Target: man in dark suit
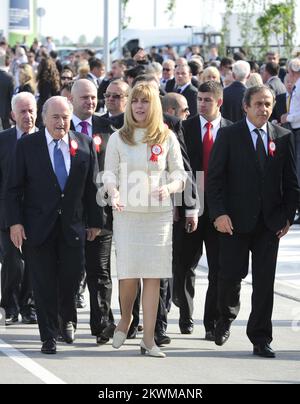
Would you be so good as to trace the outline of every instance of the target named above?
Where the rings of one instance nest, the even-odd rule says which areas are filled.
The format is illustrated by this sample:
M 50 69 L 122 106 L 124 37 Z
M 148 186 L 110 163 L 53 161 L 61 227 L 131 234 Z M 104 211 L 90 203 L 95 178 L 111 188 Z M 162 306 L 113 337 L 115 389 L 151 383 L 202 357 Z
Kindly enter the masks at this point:
M 106 343 L 113 334 L 115 327 L 113 314 L 111 308 L 112 285 L 110 260 L 112 240 L 112 213 L 110 207 L 104 208 L 105 222 L 101 234 L 95 238 L 95 240 L 86 244 L 85 249 L 86 263 L 85 267 L 90 298 L 90 324 L 92 336 L 96 336 L 96 343 L 101 344 Z M 97 91 L 94 85 L 88 80 L 82 79 L 75 82 L 72 88 L 71 99 L 73 106 L 73 112 L 71 128 L 84 134 L 89 138 L 95 140 L 99 169 L 101 173 L 104 169 L 104 162 L 106 146 L 110 135 L 113 131 L 111 127 L 108 119 L 94 115 L 97 103 Z M 82 277 L 81 286 L 83 284 L 84 276 L 83 272 Z M 100 139 L 101 144 L 97 145 Z M 83 292 L 83 286 L 80 291 Z
M 124 81 L 120 79 L 116 79 L 111 82 L 107 88 L 106 92 L 104 95 L 105 100 L 105 104 L 107 111 L 105 114 L 101 115 L 102 118 L 111 119 L 118 119 L 118 116 L 124 113 L 126 107 L 128 96 L 129 89 L 129 85 Z
M 78 289 L 81 270 L 84 263 L 84 246 L 86 238 L 90 243 L 99 235 L 103 224 L 102 210 L 96 203 L 97 187 L 95 181 L 98 170 L 97 158 L 93 142 L 89 137 L 70 131 L 70 123 L 72 107 L 64 97 L 56 96 L 46 101 L 43 108 L 43 120 L 46 128 L 33 135 L 29 135 L 18 141 L 10 175 L 6 203 L 7 223 L 10 227 L 11 239 L 17 249 L 25 248 L 25 256 L 32 278 L 40 335 L 43 343 L 41 351 L 46 354 L 56 354 L 56 340 L 59 330 L 66 343 L 73 343 L 77 319 L 75 300 L 75 294 Z
M 193 86 L 191 82 L 192 78 L 192 74 L 191 69 L 188 65 L 178 65 L 175 70 L 176 92 L 182 94 L 187 100 L 190 112 L 191 117 L 197 114 L 197 88 Z
M 11 109 L 11 100 L 14 90 L 14 86 L 13 77 L 5 71 L 3 69 L 5 65 L 5 52 L 0 49 L 0 107 L 0 131 L 9 128 L 10 126 L 9 122 Z
M 249 63 L 243 60 L 238 60 L 232 67 L 234 82 L 224 89 L 224 96 L 222 108 L 222 116 L 230 121 L 235 122 L 243 118 L 245 114 L 243 109 L 242 102 L 244 94 L 246 90 L 246 81 L 250 74 L 250 67 Z
M 20 251 L 15 247 L 10 238 L 9 228 L 6 220 L 5 203 L 7 188 L 7 181 L 17 142 L 22 136 L 36 132 L 35 124 L 37 113 L 37 107 L 35 97 L 30 93 L 23 92 L 13 97 L 12 104 L 12 117 L 16 123 L 15 127 L 6 130 L 0 133 L 0 237 L 0 242 L 2 254 L 1 283 L 1 307 L 5 308 L 6 316 L 6 326 L 17 322 L 19 313 L 22 315 L 22 322 L 26 324 L 37 324 L 32 289 L 27 266 Z
M 173 92 L 176 84 L 174 75 L 175 71 L 175 62 L 172 60 L 167 60 L 163 63 L 162 67 L 163 65 L 162 79 L 160 80 L 160 84 L 163 89 L 168 93 L 169 92 Z
M 278 76 L 280 67 L 279 64 L 273 62 L 269 62 L 262 66 L 261 70 L 262 80 L 263 78 L 263 83 L 267 85 L 272 89 L 276 96 L 287 93 L 286 92 L 286 87 Z
M 214 340 L 215 323 L 218 317 L 217 306 L 217 278 L 219 270 L 218 255 L 218 236 L 209 219 L 206 197 L 204 193 L 204 206 L 199 214 L 199 222 L 197 227 L 198 212 L 187 212 L 174 227 L 176 233 L 180 235 L 174 247 L 179 258 L 178 264 L 174 266 L 174 283 L 175 295 L 178 296 L 180 312 L 179 325 L 182 334 L 190 334 L 193 330 L 193 301 L 195 289 L 195 271 L 205 242 L 209 270 L 208 275 L 209 284 L 206 296 L 204 315 L 205 339 Z M 216 138 L 220 127 L 228 126 L 232 123 L 221 117 L 220 110 L 223 99 L 223 90 L 221 84 L 213 81 L 208 81 L 200 86 L 198 92 L 198 115 L 183 122 L 185 144 L 194 176 L 197 180 L 199 193 L 203 193 L 202 179 L 198 175 L 204 170 L 204 180 L 207 176 L 208 162 L 211 149 Z M 188 228 L 189 224 L 192 230 L 196 228 L 196 232 L 190 232 Z
M 229 339 L 231 322 L 237 317 L 240 306 L 240 296 L 241 280 L 248 274 L 249 253 L 252 252 L 252 308 L 247 327 L 247 335 L 253 345 L 253 354 L 273 359 L 275 354 L 270 345 L 272 338 L 272 329 L 273 291 L 277 256 L 279 241 L 288 231 L 293 220 L 299 197 L 299 188 L 296 176 L 293 139 L 290 132 L 285 129 L 268 122 L 274 103 L 274 95 L 268 87 L 262 85 L 249 88 L 245 94 L 243 105 L 247 115 L 245 119 L 227 128 L 221 128 L 210 158 L 207 191 L 210 217 L 219 233 L 220 251 L 220 266 L 218 300 L 219 317 L 215 333 L 215 344 L 222 345 Z

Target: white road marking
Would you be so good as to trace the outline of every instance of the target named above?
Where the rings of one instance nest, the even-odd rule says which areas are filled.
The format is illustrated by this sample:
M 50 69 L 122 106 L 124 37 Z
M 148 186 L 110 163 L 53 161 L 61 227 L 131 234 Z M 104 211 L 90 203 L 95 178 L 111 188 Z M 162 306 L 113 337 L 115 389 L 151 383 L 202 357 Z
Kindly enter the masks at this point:
M 60 379 L 44 368 L 22 353 L 10 345 L 6 343 L 0 339 L 0 351 L 4 353 L 8 357 L 14 361 L 46 384 L 65 384 L 67 383 Z

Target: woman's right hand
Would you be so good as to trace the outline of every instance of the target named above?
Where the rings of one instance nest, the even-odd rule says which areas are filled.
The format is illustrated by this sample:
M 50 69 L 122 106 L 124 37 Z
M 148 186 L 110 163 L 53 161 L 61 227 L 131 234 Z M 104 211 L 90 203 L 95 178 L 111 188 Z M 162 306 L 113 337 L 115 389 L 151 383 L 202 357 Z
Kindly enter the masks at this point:
M 116 210 L 120 212 L 123 211 L 124 205 L 121 205 L 120 202 L 120 195 L 118 190 L 114 190 L 111 196 L 111 205 L 113 210 Z

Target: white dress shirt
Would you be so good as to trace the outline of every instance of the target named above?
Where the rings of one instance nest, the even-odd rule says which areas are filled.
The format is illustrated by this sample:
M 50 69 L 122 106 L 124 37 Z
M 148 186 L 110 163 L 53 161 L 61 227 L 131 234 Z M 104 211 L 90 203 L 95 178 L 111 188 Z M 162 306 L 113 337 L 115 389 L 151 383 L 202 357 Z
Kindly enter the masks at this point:
M 176 92 L 177 91 L 180 89 L 180 94 L 182 94 L 185 89 L 190 85 L 191 85 L 191 82 L 188 82 L 188 83 L 182 86 L 177 86 Z
M 72 119 L 74 126 L 76 132 L 82 133 L 82 126 L 79 124 L 83 121 L 77 117 L 77 116 L 73 114 Z M 88 124 L 88 134 L 91 139 L 93 134 L 92 131 L 92 117 L 89 118 L 85 120 Z
M 262 138 L 266 153 L 268 156 L 268 139 L 267 124 L 266 124 L 259 128 Z M 256 149 L 256 144 L 258 136 L 256 132 L 253 131 L 256 129 L 257 129 L 246 117 L 246 120 L 251 136 L 253 143 L 255 151 Z
M 290 122 L 293 129 L 299 129 L 300 127 L 300 78 L 296 81 L 294 89 L 292 93 L 290 105 L 290 110 L 287 116 L 287 122 Z
M 19 140 L 22 136 L 24 134 L 24 130 L 23 132 L 18 126 L 16 126 L 17 136 L 17 140 Z M 34 133 L 38 131 L 38 128 L 34 127 L 29 133 L 30 134 Z
M 67 133 L 58 143 L 58 147 L 62 152 L 64 159 L 66 170 L 68 174 L 69 175 L 71 164 L 70 152 L 69 147 L 69 138 Z M 53 138 L 50 134 L 46 128 L 45 132 L 47 143 L 49 154 L 54 173 L 55 172 L 54 163 L 54 151 L 55 143 Z
M 213 137 L 213 141 L 215 142 L 218 130 L 219 130 L 221 122 L 221 113 L 215 120 L 211 121 L 211 123 L 213 126 L 211 130 L 212 132 Z M 208 122 L 204 117 L 200 115 L 201 134 L 202 138 L 202 143 L 207 130 L 206 125 Z

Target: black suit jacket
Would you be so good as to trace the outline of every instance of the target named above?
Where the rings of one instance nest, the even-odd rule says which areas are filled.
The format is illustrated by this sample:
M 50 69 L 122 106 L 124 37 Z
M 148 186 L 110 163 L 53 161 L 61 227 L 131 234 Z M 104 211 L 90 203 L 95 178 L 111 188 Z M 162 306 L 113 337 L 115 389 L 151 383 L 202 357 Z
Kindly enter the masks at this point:
M 280 94 L 276 96 L 276 101 L 272 114 L 270 118 L 270 121 L 275 120 L 280 123 L 280 120 L 281 116 L 287 112 L 287 97 L 285 92 L 284 94 Z
M 82 245 L 85 241 L 86 234 L 85 227 L 102 228 L 102 210 L 96 203 L 97 186 L 95 182 L 98 168 L 93 141 L 86 136 L 75 132 L 69 131 L 69 139 L 77 142 L 78 148 L 75 156 L 71 156 L 71 168 L 64 191 L 61 191 L 51 163 L 44 129 L 35 134 L 28 135 L 17 142 L 15 155 L 11 167 L 7 190 L 7 196 L 5 205 L 8 225 L 23 224 L 29 245 L 36 246 L 40 245 L 47 239 L 59 216 L 61 219 L 62 227 L 65 238 L 69 245 L 74 247 Z
M 13 78 L 11 75 L 4 71 L 0 69 L 0 118 L 6 120 L 10 119 L 11 105 L 11 99 L 14 91 L 14 87 Z
M 119 125 L 123 121 L 122 114 L 117 116 L 116 120 L 114 121 L 107 116 L 102 116 L 92 115 L 92 129 L 93 137 L 96 135 L 100 136 L 101 140 L 101 144 L 100 149 L 96 151 L 98 163 L 99 171 L 100 175 L 104 170 L 104 166 L 106 149 L 108 141 L 110 136 L 115 130 L 113 124 Z M 101 198 L 101 202 L 104 207 L 102 210 L 102 230 L 101 234 L 104 235 L 112 231 L 112 209 L 108 205 L 104 195 L 100 192 L 98 194 L 98 198 Z M 101 178 L 99 178 L 98 184 L 101 188 L 102 185 Z M 74 125 L 72 120 L 71 123 L 71 130 L 74 130 Z
M 181 93 L 187 100 L 190 112 L 190 116 L 192 117 L 198 113 L 197 102 L 197 98 L 198 92 L 197 88 L 191 84 L 189 86 L 185 88 L 185 90 Z
M 165 89 L 166 93 L 173 92 L 174 92 L 176 85 L 175 78 L 168 80 L 166 84 Z
M 203 148 L 201 127 L 199 114 L 183 122 L 184 134 L 184 138 L 187 151 L 190 162 L 194 174 L 195 176 L 197 171 L 203 171 Z M 231 125 L 232 123 L 231 121 L 227 120 L 222 117 L 221 120 L 220 126 L 225 127 Z
M 12 160 L 17 142 L 17 133 L 16 128 L 12 128 L 1 132 L 0 135 L 0 228 L 5 229 L 8 227 L 6 222 L 5 205 L 5 201 L 8 177 Z
M 245 115 L 243 108 L 242 101 L 246 90 L 246 86 L 242 83 L 238 81 L 234 81 L 232 84 L 224 89 L 223 98 L 223 103 L 221 111 L 223 117 L 233 122 L 236 122 L 242 119 Z
M 287 221 L 293 222 L 295 212 L 299 199 L 299 187 L 297 181 L 294 154 L 294 147 L 291 132 L 276 125 L 268 123 L 268 136 L 277 145 L 273 156 L 269 154 L 264 173 L 260 171 L 253 142 L 245 119 L 229 127 L 221 128 L 211 154 L 208 174 L 207 189 L 208 203 L 210 215 L 212 221 L 218 217 L 225 214 L 229 215 L 233 223 L 234 231 L 238 233 L 250 233 L 255 227 L 261 212 L 262 212 L 266 226 L 272 231 L 276 232 L 285 227 Z

